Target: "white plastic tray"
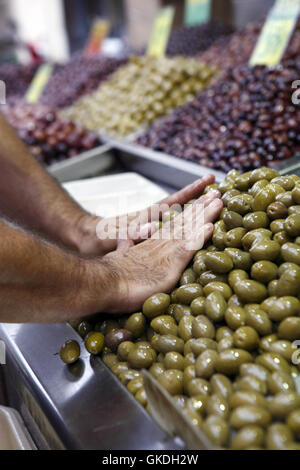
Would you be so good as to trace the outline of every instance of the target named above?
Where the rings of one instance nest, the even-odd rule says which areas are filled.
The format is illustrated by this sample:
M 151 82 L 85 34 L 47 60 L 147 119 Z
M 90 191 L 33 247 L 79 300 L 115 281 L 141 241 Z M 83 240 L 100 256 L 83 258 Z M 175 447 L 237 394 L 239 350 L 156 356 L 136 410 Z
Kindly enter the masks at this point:
M 143 209 L 165 197 L 167 192 L 145 178 L 135 173 L 130 172 L 119 174 L 93 178 L 65 183 L 63 186 L 76 201 L 86 210 L 96 215 L 104 217 L 114 216 L 137 211 Z
M 36 448 L 28 433 L 18 412 L 11 408 L 0 406 L 0 450 L 35 450 Z

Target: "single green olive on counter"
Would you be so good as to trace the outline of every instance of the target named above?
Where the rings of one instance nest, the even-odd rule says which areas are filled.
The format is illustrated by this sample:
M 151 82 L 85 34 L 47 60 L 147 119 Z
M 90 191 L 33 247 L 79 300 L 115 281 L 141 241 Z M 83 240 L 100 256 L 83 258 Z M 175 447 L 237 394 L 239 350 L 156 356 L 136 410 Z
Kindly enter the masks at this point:
M 94 355 L 96 355 L 100 354 L 104 346 L 104 336 L 102 333 L 98 332 L 93 332 L 86 338 L 85 342 L 85 346 L 88 352 L 89 352 Z
M 67 364 L 71 364 L 76 362 L 79 358 L 80 354 L 80 347 L 77 341 L 75 340 L 67 340 L 63 345 L 60 350 L 60 357 L 63 362 Z
M 143 314 L 148 318 L 153 318 L 159 315 L 161 315 L 165 313 L 167 309 L 170 304 L 170 296 L 164 293 L 160 293 L 153 295 L 146 300 L 143 305 Z

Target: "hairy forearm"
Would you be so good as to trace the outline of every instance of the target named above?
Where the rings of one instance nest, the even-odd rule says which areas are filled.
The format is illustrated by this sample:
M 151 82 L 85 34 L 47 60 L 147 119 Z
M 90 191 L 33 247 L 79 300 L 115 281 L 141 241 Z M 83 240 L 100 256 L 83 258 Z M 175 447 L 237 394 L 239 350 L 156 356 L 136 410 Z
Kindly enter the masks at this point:
M 12 128 L 6 122 L 0 115 L 0 211 L 6 216 L 26 227 L 43 234 L 53 241 L 61 243 L 73 249 L 78 249 L 78 237 L 77 228 L 80 224 L 80 219 L 85 216 L 85 212 L 69 196 L 61 187 L 40 165 L 30 154 L 27 148 L 17 136 Z
M 0 276 L 0 322 L 51 322 L 64 321 L 82 316 L 109 309 L 110 300 L 117 292 L 111 293 L 112 285 L 110 272 L 106 265 L 99 260 L 89 261 L 80 258 L 46 242 L 40 240 L 2 221 L 0 221 L 0 263 L 1 267 Z

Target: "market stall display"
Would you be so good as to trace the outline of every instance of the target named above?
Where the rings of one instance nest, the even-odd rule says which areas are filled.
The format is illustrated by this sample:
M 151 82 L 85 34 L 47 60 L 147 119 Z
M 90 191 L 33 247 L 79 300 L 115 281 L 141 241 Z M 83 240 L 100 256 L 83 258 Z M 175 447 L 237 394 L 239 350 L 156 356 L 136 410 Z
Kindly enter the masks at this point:
M 87 127 L 88 129 L 116 136 L 124 136 L 134 132 L 176 107 L 193 98 L 196 93 L 208 85 L 213 75 L 217 72 L 215 68 L 209 67 L 192 59 L 188 59 L 181 57 L 174 58 L 160 57 L 133 57 L 128 64 L 118 69 L 109 80 L 99 86 L 97 90 L 89 95 L 80 99 L 72 106 L 62 111 L 61 115 Z
M 14 99 L 23 97 L 35 74 L 37 70 L 38 66 L 33 64 L 34 65 L 23 65 L 15 63 L 7 63 L 0 66 L 0 79 L 5 83 L 6 87 L 6 98 L 8 102 Z
M 196 427 L 200 428 L 215 446 L 236 449 L 299 449 L 300 423 L 299 417 L 300 401 L 295 379 L 299 377 L 299 364 L 294 358 L 298 346 L 292 342 L 300 337 L 300 303 L 299 299 L 300 263 L 300 178 L 294 175 L 282 177 L 274 170 L 267 167 L 241 174 L 233 169 L 218 187 L 225 207 L 214 227 L 212 239 L 206 246 L 195 254 L 193 261 L 182 274 L 178 285 L 170 294 L 157 293 L 144 302 L 142 311 L 118 318 L 107 317 L 94 323 L 84 320 L 73 323 L 91 354 L 102 354 L 103 361 L 135 397 L 137 401 L 149 411 L 140 371 L 145 367 L 157 379 Z M 78 345 L 73 344 L 70 354 L 65 353 L 69 344 L 63 346 L 61 354 L 66 363 L 74 360 L 73 349 L 78 352 Z
M 291 60 L 289 68 L 279 67 L 272 69 L 262 66 L 253 67 L 241 66 L 229 69 L 223 79 L 197 95 L 194 100 L 177 109 L 170 115 L 156 123 L 143 135 L 136 140 L 138 144 L 181 158 L 197 162 L 202 165 L 226 172 L 233 168 L 240 171 L 253 169 L 265 165 L 270 165 L 293 156 L 300 150 L 300 137 L 297 129 L 300 116 L 300 108 L 291 101 L 291 84 L 299 76 L 299 65 Z
M 81 53 L 75 55 L 72 59 L 65 64 L 57 66 L 42 94 L 39 101 L 43 104 L 51 107 L 55 109 L 71 105 L 81 96 L 90 93 L 97 88 L 99 84 L 105 80 L 121 65 L 125 64 L 127 59 L 115 59 L 97 55 L 85 55 Z
M 221 70 L 225 70 L 230 67 L 248 63 L 255 46 L 263 25 L 263 21 L 249 23 L 243 30 L 233 33 L 231 37 L 221 38 L 215 41 L 215 43 L 209 48 L 201 53 L 197 56 L 199 60 L 217 67 Z M 294 59 L 298 56 L 300 44 L 300 21 L 298 21 L 287 48 L 284 55 L 284 59 Z
M 228 25 L 215 22 L 211 22 L 192 26 L 185 26 L 180 28 L 172 33 L 169 39 L 166 54 L 170 56 L 182 55 L 187 57 L 190 56 L 194 56 L 198 53 L 207 49 L 219 38 L 222 37 L 222 41 L 226 44 L 226 39 L 234 29 Z
M 5 117 L 8 121 L 16 130 L 19 136 L 29 147 L 32 154 L 43 164 L 48 165 L 58 162 L 77 155 L 100 145 L 100 140 L 98 136 L 88 131 L 82 126 L 73 122 L 59 118 L 56 112 L 50 108 L 40 105 L 29 105 L 22 101 L 19 101 L 12 106 L 3 106 L 2 110 Z

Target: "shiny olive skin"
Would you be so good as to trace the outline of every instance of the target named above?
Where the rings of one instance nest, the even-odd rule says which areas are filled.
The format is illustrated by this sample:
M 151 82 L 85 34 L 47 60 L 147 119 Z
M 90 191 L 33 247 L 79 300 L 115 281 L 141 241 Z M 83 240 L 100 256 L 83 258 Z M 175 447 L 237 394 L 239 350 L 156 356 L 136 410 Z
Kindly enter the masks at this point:
M 250 211 L 253 198 L 251 195 L 247 194 L 240 194 L 233 197 L 233 198 L 228 201 L 227 206 L 228 210 L 231 211 L 237 212 L 239 214 L 244 215 Z
M 267 383 L 258 378 L 250 375 L 246 375 L 248 376 L 240 377 L 235 381 L 234 388 L 236 391 L 240 390 L 244 390 L 248 391 L 251 390 L 259 393 L 263 395 L 266 395 L 267 391 Z
M 267 369 L 272 372 L 277 371 L 282 371 L 288 373 L 290 373 L 290 367 L 287 361 L 280 355 L 276 353 L 267 352 L 258 356 L 255 360 L 255 362 L 263 366 Z
M 196 316 L 199 315 L 203 315 L 205 312 L 205 297 L 203 296 L 201 296 L 193 300 L 190 306 L 191 311 L 192 315 Z
M 231 297 L 232 293 L 232 291 L 228 284 L 218 281 L 213 281 L 206 285 L 203 289 L 204 295 L 207 296 L 212 292 L 217 291 L 221 293 L 225 299 L 226 301 Z
M 242 246 L 242 240 L 246 233 L 246 229 L 242 227 L 238 227 L 228 231 L 226 235 L 224 237 L 224 242 L 227 248 L 228 247 L 237 248 L 241 248 Z
M 119 330 L 114 330 L 109 333 L 105 336 L 105 345 L 110 348 L 113 352 L 117 351 L 119 344 L 120 344 L 125 341 L 132 341 L 133 337 L 132 333 L 129 331 L 125 329 L 117 329 Z
M 266 288 L 263 284 L 253 280 L 246 279 L 236 283 L 233 287 L 234 292 L 238 295 L 242 302 L 247 303 L 258 303 L 263 301 L 267 297 L 267 292 Z
M 275 298 L 269 308 L 265 307 L 270 319 L 277 322 L 282 320 L 290 316 L 295 316 L 300 314 L 300 301 L 296 297 L 290 296 L 281 296 L 283 297 Z
M 148 369 L 153 363 L 156 358 L 156 355 L 153 349 L 149 348 L 150 349 L 147 349 L 136 347 L 129 352 L 127 360 L 130 367 L 134 368 L 135 369 L 140 369 L 144 368 Z
M 273 234 L 275 234 L 279 232 L 284 231 L 284 227 L 285 219 L 275 219 L 277 220 L 273 220 L 270 225 L 270 228 Z
M 300 405 L 300 395 L 292 391 L 287 392 L 281 392 L 277 394 L 270 399 L 268 403 L 268 408 L 274 418 L 282 419 L 287 417 L 293 410 L 299 409 Z
M 285 230 L 289 236 L 294 237 L 296 237 L 300 235 L 300 214 L 296 213 L 290 215 L 286 218 L 284 226 L 285 226 Z
M 288 213 L 289 215 L 296 214 L 300 214 L 300 206 L 298 205 L 292 205 L 294 206 L 290 206 L 288 209 Z
M 258 282 L 267 283 L 277 277 L 278 268 L 276 264 L 266 260 L 260 260 L 262 261 L 258 261 L 252 265 L 251 270 L 251 277 Z
M 212 394 L 209 398 L 207 403 L 206 410 L 207 415 L 216 415 L 221 417 L 225 419 L 229 416 L 229 405 L 227 400 L 222 395 L 218 394 Z
M 216 331 L 216 340 L 217 342 L 221 341 L 221 340 L 229 337 L 233 337 L 234 332 L 229 328 L 226 326 L 220 326 Z
M 231 271 L 228 276 L 228 282 L 231 288 L 234 288 L 235 285 L 241 281 L 248 279 L 248 274 L 245 270 L 239 269 L 235 269 Z
M 236 306 L 230 306 L 232 307 L 228 307 L 225 313 L 225 320 L 227 325 L 233 330 L 235 330 L 242 326 L 246 324 L 246 318 L 247 316 L 245 311 L 242 307 Z
M 219 322 L 223 319 L 227 306 L 227 304 L 224 298 L 221 293 L 216 291 L 217 292 L 212 292 L 206 297 L 205 304 L 205 312 L 206 314 L 212 321 Z
M 282 450 L 286 449 L 287 445 L 293 441 L 293 435 L 289 427 L 282 423 L 274 423 L 267 429 L 266 440 L 266 450 Z
M 86 321 L 81 321 L 77 327 L 77 331 L 82 338 L 86 338 L 85 337 L 88 333 L 92 331 L 92 325 Z
M 246 271 L 250 269 L 252 264 L 252 260 L 250 254 L 240 249 L 227 247 L 227 248 L 223 251 L 231 257 L 233 264 L 233 268 L 236 269 L 246 270 Z
M 278 327 L 278 334 L 279 338 L 286 339 L 292 341 L 296 340 L 300 338 L 300 317 L 296 317 L 292 316 L 281 321 Z
M 204 351 L 207 350 L 212 350 L 216 351 L 217 349 L 217 343 L 213 339 L 206 337 L 200 337 L 198 338 L 192 338 L 189 343 L 190 343 L 190 348 L 192 353 L 197 357 Z
M 126 329 L 132 333 L 134 338 L 138 338 L 144 333 L 146 325 L 146 321 L 145 317 L 141 312 L 137 312 L 129 316 L 129 317 L 126 321 L 124 327 Z
M 101 353 L 104 346 L 104 336 L 102 333 L 98 332 L 93 332 L 86 338 L 85 342 L 85 346 L 87 350 L 90 354 L 97 355 Z M 112 335 L 115 332 L 111 332 Z
M 129 370 L 121 372 L 118 377 L 121 382 L 123 385 L 127 385 L 129 382 L 135 378 L 139 377 L 139 372 L 131 369 L 130 369 Z
M 291 239 L 284 230 L 283 231 L 277 232 L 273 237 L 273 241 L 277 242 L 281 246 L 286 243 L 291 242 Z
M 269 230 L 264 228 L 260 228 L 258 229 L 251 230 L 246 233 L 242 239 L 242 243 L 244 250 L 249 251 L 252 246 L 256 243 L 260 241 L 262 241 L 270 239 L 273 233 Z
M 146 407 L 147 403 L 147 398 L 146 393 L 144 388 L 142 387 L 137 391 L 135 395 L 135 399 L 144 407 Z
M 207 250 L 201 250 L 194 256 L 193 270 L 196 274 L 200 275 L 203 272 L 207 271 L 207 268 L 205 262 L 205 256 L 207 252 Z
M 192 334 L 194 338 L 208 338 L 213 339 L 215 336 L 215 328 L 212 323 L 207 317 L 203 315 L 198 315 L 200 316 L 194 317 L 192 327 Z
M 259 350 L 262 352 L 270 352 L 270 348 L 272 343 L 278 339 L 278 336 L 275 334 L 267 334 L 267 335 L 262 337 L 259 344 Z
M 227 273 L 229 271 L 233 268 L 233 264 L 232 260 L 229 255 L 224 252 L 208 252 L 205 256 L 205 263 L 208 269 L 216 273 L 221 274 Z
M 253 211 L 266 211 L 267 207 L 273 202 L 274 202 L 277 194 L 273 187 L 269 184 L 260 190 L 255 196 L 252 202 L 252 207 Z
M 231 375 L 237 373 L 241 364 L 245 362 L 252 362 L 252 357 L 250 353 L 241 349 L 236 348 L 232 348 L 227 350 L 221 351 L 218 356 L 215 366 L 217 372 L 227 375 Z
M 275 200 L 284 204 L 287 208 L 294 204 L 293 198 L 292 196 L 292 192 L 290 191 L 286 191 L 286 192 L 279 194 L 277 194 Z
M 237 227 L 241 227 L 243 224 L 243 217 L 239 213 L 229 210 L 224 214 L 223 219 L 227 229 L 229 230 Z
M 121 343 L 120 343 L 117 349 L 118 358 L 122 361 L 127 361 L 128 355 L 131 350 L 136 348 L 136 345 L 131 341 L 125 341 Z
M 172 351 L 172 352 L 167 352 L 164 358 L 164 363 L 165 369 L 171 369 L 184 370 L 184 358 L 180 353 Z
M 153 295 L 144 302 L 143 307 L 143 314 L 148 318 L 153 318 L 159 315 L 161 315 L 165 313 L 170 303 L 170 296 L 166 294 L 162 293 L 158 293 L 158 294 Z
M 222 197 L 222 201 L 225 207 L 227 207 L 229 201 L 234 197 L 240 194 L 240 193 L 241 192 L 236 189 L 230 189 L 224 193 Z
M 292 198 L 294 202 L 294 203 L 299 204 L 300 204 L 300 185 L 296 185 L 291 192 Z
M 295 185 L 295 181 L 294 180 L 291 176 L 287 175 L 283 176 L 281 176 L 273 178 L 271 181 L 271 183 L 279 184 L 285 191 L 289 191 L 293 189 Z
M 63 362 L 67 364 L 71 364 L 76 362 L 79 358 L 80 354 L 80 347 L 77 341 L 75 340 L 67 340 L 63 345 L 60 350 L 60 357 Z
M 255 212 L 250 212 L 243 217 L 243 225 L 247 230 L 251 230 L 259 228 L 264 228 L 268 227 L 269 223 L 269 219 L 266 213 L 262 211 L 257 211 Z
M 286 206 L 282 202 L 278 201 L 275 201 L 268 205 L 267 210 L 266 208 L 267 215 L 270 220 L 279 219 L 285 218 L 288 214 L 288 210 Z
M 251 256 L 255 261 L 262 260 L 267 260 L 271 261 L 275 260 L 278 256 L 280 252 L 281 248 L 278 242 L 277 242 L 273 240 L 260 240 L 262 241 L 258 241 L 252 245 L 249 251 L 249 252 Z
M 179 370 L 173 369 L 168 369 L 163 372 L 158 378 L 159 383 L 172 395 L 179 395 L 183 393 L 183 372 Z
M 157 378 L 164 372 L 165 368 L 163 364 L 162 363 L 154 362 L 150 368 L 149 367 L 149 372 L 156 378 Z
M 231 408 L 233 409 L 237 408 L 241 406 L 255 406 L 263 408 L 267 408 L 267 400 L 264 395 L 256 391 L 252 390 L 248 389 L 250 390 L 244 390 L 234 391 L 234 393 L 230 396 L 229 403 Z
M 186 399 L 185 408 L 190 409 L 197 412 L 198 413 L 202 414 L 205 412 L 208 400 L 208 396 L 206 395 L 197 395 Z
M 193 378 L 189 380 L 185 386 L 185 390 L 186 392 L 190 397 L 200 395 L 210 395 L 211 389 L 210 383 L 206 380 L 202 378 Z
M 199 281 L 202 286 L 205 286 L 211 282 L 221 282 L 226 283 L 227 281 L 227 275 L 225 274 L 217 274 L 210 270 L 208 270 L 201 274 L 199 278 Z
M 184 347 L 184 342 L 182 339 L 170 334 L 166 334 L 168 335 L 157 335 L 153 337 L 151 343 L 154 349 L 164 354 L 165 354 L 170 351 L 174 351 L 176 352 L 183 353 Z
M 240 429 L 248 425 L 254 425 L 259 426 L 265 428 L 270 424 L 271 420 L 271 415 L 269 411 L 261 407 L 250 405 L 246 405 L 235 408 L 232 412 L 230 418 L 230 423 L 234 429 Z
M 127 383 L 127 387 L 128 391 L 134 395 L 142 388 L 143 388 L 143 381 L 141 377 L 138 377 L 134 378 Z
M 181 287 L 181 285 L 182 285 L 194 283 L 196 280 L 196 274 L 193 270 L 192 268 L 189 268 L 185 270 L 182 275 L 179 282 Z
M 296 296 L 299 294 L 300 278 L 300 266 L 295 265 L 293 264 L 281 274 L 277 285 L 276 294 L 281 297 L 282 296 Z
M 218 357 L 218 353 L 216 351 L 212 350 L 206 350 L 201 353 L 198 357 L 196 361 L 195 366 L 196 376 L 201 378 L 208 379 L 214 374 L 215 370 L 215 365 L 217 361 Z
M 254 363 L 245 363 L 240 366 L 240 371 L 239 369 L 240 375 L 241 377 L 248 376 L 248 375 L 253 376 L 259 379 L 264 382 L 265 382 L 269 379 L 270 374 L 267 369 L 264 368 L 264 367 Z
M 184 340 L 185 342 L 192 338 L 192 330 L 193 318 L 195 318 L 191 315 L 184 315 L 180 320 L 178 327 L 178 336 Z
M 268 316 L 268 314 L 264 311 L 258 308 L 259 309 L 249 309 L 249 307 L 246 311 L 246 324 L 251 327 L 261 335 L 266 335 L 271 333 L 272 329 L 272 323 Z
M 286 423 L 295 435 L 299 435 L 300 433 L 300 409 L 299 409 L 292 411 L 287 418 Z
M 206 418 L 203 424 L 202 428 L 204 432 L 208 438 L 214 445 L 219 446 L 224 446 L 227 442 L 229 438 L 229 427 L 226 421 L 222 417 L 215 415 L 211 415 Z
M 249 350 L 249 351 L 254 349 L 258 346 L 259 342 L 259 336 L 255 329 L 249 326 L 240 326 L 235 332 L 233 336 L 234 346 L 234 347 L 242 349 Z
M 280 176 L 279 172 L 275 170 L 270 168 L 262 167 L 263 168 L 256 169 L 251 172 L 250 179 L 250 183 L 253 184 L 260 180 L 266 180 L 270 181 L 275 178 Z
M 216 373 L 211 377 L 210 381 L 212 392 L 212 393 L 217 394 L 223 396 L 227 401 L 233 392 L 233 388 L 232 383 L 227 376 L 226 376 L 222 374 Z
M 246 449 L 250 447 L 262 447 L 264 443 L 264 430 L 260 426 L 254 425 L 249 425 L 241 428 L 234 436 L 231 442 L 230 449 L 235 450 L 242 450 Z
M 111 367 L 111 371 L 116 375 L 119 376 L 122 372 L 127 371 L 128 371 L 129 367 L 127 362 L 118 362 Z
M 177 289 L 176 294 L 177 302 L 184 305 L 190 305 L 193 300 L 203 294 L 202 287 L 197 283 L 194 283 L 190 284 L 186 284 L 181 286 Z
M 300 266 L 300 246 L 294 243 L 287 243 L 281 246 L 281 255 L 282 257 L 285 261 L 294 263 Z
M 150 324 L 154 331 L 159 334 L 163 335 L 166 334 L 170 334 L 176 336 L 178 332 L 178 328 L 174 319 L 174 318 L 168 315 L 161 315 L 156 317 L 152 320 Z
M 271 394 L 275 395 L 281 392 L 294 392 L 295 390 L 295 385 L 293 379 L 290 374 L 287 373 L 282 371 L 273 371 L 268 377 L 268 388 Z
M 185 305 L 177 304 L 174 306 L 173 313 L 173 317 L 176 321 L 178 324 L 183 317 L 183 316 L 192 315 L 192 312 L 190 307 Z

